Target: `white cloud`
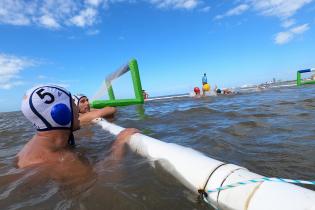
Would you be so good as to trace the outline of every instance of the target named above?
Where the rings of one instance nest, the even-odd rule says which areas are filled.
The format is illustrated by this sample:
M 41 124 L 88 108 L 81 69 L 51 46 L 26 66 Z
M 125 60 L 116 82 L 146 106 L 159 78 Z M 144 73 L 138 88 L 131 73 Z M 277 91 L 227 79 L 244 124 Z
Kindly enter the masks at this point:
M 28 25 L 32 22 L 31 21 L 29 17 L 29 14 L 31 14 L 33 10 L 33 5 L 31 2 L 29 5 L 25 2 L 21 2 L 12 0 L 1 0 L 0 3 L 0 23 L 3 23 L 15 25 Z
M 38 74 L 37 79 L 43 80 L 41 79 L 46 79 L 48 77 L 43 75 L 39 75 Z
M 97 14 L 97 10 L 92 8 L 87 8 L 83 10 L 79 12 L 79 14 L 71 18 L 70 21 L 72 24 L 77 26 L 80 27 L 90 26 L 94 24 L 96 19 Z
M 308 30 L 309 30 L 309 25 L 308 24 L 305 24 L 298 26 L 291 29 L 292 33 L 297 34 L 301 34 Z
M 303 33 L 309 29 L 308 24 L 301 25 L 293 28 L 291 27 L 296 24 L 296 20 L 293 17 L 301 8 L 308 4 L 314 0 L 239 0 L 236 2 L 242 2 L 244 3 L 220 15 L 218 15 L 214 18 L 215 20 L 230 16 L 239 15 L 250 9 L 251 11 L 258 12 L 258 14 L 265 16 L 270 16 L 279 18 L 281 22 L 281 26 L 285 28 L 291 28 L 286 31 L 279 32 L 275 37 L 275 44 L 283 44 L 287 43 L 296 37 L 296 35 Z
M 226 12 L 226 13 L 222 15 L 218 15 L 214 18 L 217 19 L 221 19 L 225 17 L 240 15 L 242 14 L 249 9 L 249 5 L 245 4 L 240 4 L 242 5 L 239 5 L 236 7 Z
M 159 8 L 188 9 L 188 10 L 197 7 L 202 0 L 148 0 L 144 1 L 140 0 L 44 0 L 46 1 L 38 0 L 0 0 L 0 24 L 19 25 L 23 26 L 34 25 L 55 30 L 66 26 L 87 27 L 97 24 L 103 9 L 104 10 L 109 7 L 109 4 L 112 4 L 124 2 L 132 3 L 141 2 L 147 2 L 154 5 Z
M 291 41 L 296 35 L 301 34 L 302 34 L 308 30 L 309 30 L 309 26 L 308 24 L 305 24 L 298 26 L 290 29 L 290 30 L 282 32 L 279 32 L 275 37 L 275 43 L 281 45 L 281 44 L 285 44 Z
M 24 84 L 24 82 L 20 81 L 14 81 L 2 83 L 1 82 L 0 80 L 0 89 L 3 89 L 8 90 L 14 87 L 19 86 Z
M 280 18 L 283 22 L 283 24 L 282 22 L 283 27 L 289 27 L 296 23 L 291 20 L 290 18 L 299 10 L 304 6 L 310 3 L 314 0 L 243 0 L 241 1 L 246 3 L 247 4 L 242 4 L 230 10 L 223 14 L 219 15 L 216 16 L 215 19 L 221 19 L 228 16 L 239 15 L 248 10 L 251 8 L 253 11 L 257 11 L 260 14 L 266 16 L 272 16 Z
M 67 38 L 70 40 L 76 40 L 80 39 L 80 37 L 72 35 Z
M 199 0 L 150 0 L 151 3 L 155 5 L 159 8 L 172 8 L 191 9 L 195 8 L 200 2 Z
M 102 0 L 85 0 L 86 3 L 93 6 L 97 7 L 98 6 L 102 3 Z
M 98 30 L 88 30 L 86 33 L 87 35 L 92 36 L 99 34 L 101 32 Z
M 210 11 L 211 7 L 209 6 L 207 6 L 199 10 L 199 11 L 203 12 L 206 12 Z
M 58 29 L 64 26 L 74 26 L 83 27 L 92 25 L 96 23 L 97 17 L 97 10 L 101 5 L 106 3 L 109 0 L 82 0 L 78 1 L 74 0 L 47 0 L 43 1 L 35 0 L 37 1 L 21 0 L 0 0 L 0 24 L 21 25 L 35 25 L 51 29 Z
M 52 17 L 48 15 L 42 15 L 44 16 L 40 17 L 39 22 L 45 27 L 50 28 L 54 29 L 53 28 L 57 29 L 61 27 L 60 26 L 53 17 Z
M 287 19 L 283 21 L 281 25 L 282 27 L 287 28 L 288 28 L 294 25 L 296 22 L 294 19 Z
M 268 16 L 276 16 L 281 18 L 284 19 L 288 18 L 292 16 L 301 8 L 305 5 L 313 1 L 311 0 L 261 0 L 251 0 L 252 3 L 254 8 L 262 14 Z
M 30 59 L 15 56 L 6 54 L 0 54 L 0 89 L 9 89 L 15 86 L 23 84 L 23 82 L 19 80 L 19 73 L 23 70 L 29 67 L 36 65 L 36 62 Z
M 294 34 L 289 31 L 285 31 L 287 32 L 280 32 L 276 35 L 275 39 L 275 43 L 278 44 L 283 44 L 287 43 L 293 39 Z
M 242 4 L 228 11 L 226 14 L 228 16 L 240 15 L 241 14 L 250 8 L 249 7 L 247 4 Z

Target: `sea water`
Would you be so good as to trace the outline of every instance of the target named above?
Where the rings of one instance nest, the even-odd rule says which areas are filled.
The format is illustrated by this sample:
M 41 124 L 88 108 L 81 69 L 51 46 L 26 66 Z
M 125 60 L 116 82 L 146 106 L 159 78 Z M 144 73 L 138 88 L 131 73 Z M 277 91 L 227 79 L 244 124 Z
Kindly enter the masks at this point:
M 211 97 L 198 99 L 189 97 L 150 101 L 146 102 L 143 106 L 132 106 L 120 108 L 113 122 L 124 127 L 136 127 L 144 134 L 168 142 L 175 143 L 192 148 L 218 160 L 243 166 L 254 172 L 265 176 L 295 179 L 315 180 L 315 86 L 310 85 L 301 87 L 277 88 L 255 92 L 226 96 Z M 0 209 L 115 209 L 119 210 L 128 209 L 212 209 L 194 193 L 187 189 L 173 177 L 157 165 L 153 168 L 152 163 L 128 150 L 123 159 L 119 161 L 111 161 L 112 142 L 116 139 L 96 125 L 85 127 L 75 133 L 77 146 L 74 150 L 91 169 L 92 173 L 85 179 L 78 182 L 72 182 L 56 179 L 49 169 L 42 170 L 38 167 L 23 169 L 16 168 L 16 155 L 35 132 L 31 125 L 23 116 L 21 112 L 0 113 Z

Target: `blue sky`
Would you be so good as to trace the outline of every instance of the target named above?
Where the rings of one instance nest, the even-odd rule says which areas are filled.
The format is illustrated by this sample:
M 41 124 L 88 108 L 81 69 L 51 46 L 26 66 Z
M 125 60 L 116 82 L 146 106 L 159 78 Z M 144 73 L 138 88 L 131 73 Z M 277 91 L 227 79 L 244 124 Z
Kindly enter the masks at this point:
M 269 81 L 273 78 L 285 80 L 294 78 L 298 69 L 315 67 L 314 55 L 315 51 L 315 0 L 222 0 L 218 1 L 196 0 L 52 0 L 43 1 L 37 0 L 0 0 L 0 111 L 19 110 L 22 96 L 27 89 L 38 84 L 54 83 L 64 86 L 74 93 L 85 93 L 89 96 L 93 96 L 100 86 L 106 76 L 132 58 L 137 58 L 143 87 L 152 96 L 190 92 L 194 86 L 201 86 L 201 77 L 205 71 L 211 85 L 216 84 L 220 87 L 232 87 Z M 114 84 L 114 89 L 120 97 L 131 97 L 132 89 L 129 76 L 125 76 Z

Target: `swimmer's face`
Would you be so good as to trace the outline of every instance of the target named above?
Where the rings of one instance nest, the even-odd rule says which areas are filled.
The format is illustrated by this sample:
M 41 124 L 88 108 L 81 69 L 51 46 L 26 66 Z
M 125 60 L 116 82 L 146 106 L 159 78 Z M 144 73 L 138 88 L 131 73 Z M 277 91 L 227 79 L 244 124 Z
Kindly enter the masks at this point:
M 90 111 L 90 107 L 88 98 L 86 97 L 82 97 L 79 102 L 79 113 L 86 113 Z
M 79 113 L 78 107 L 75 105 L 74 100 L 72 101 L 73 113 L 73 131 L 79 130 L 80 128 Z

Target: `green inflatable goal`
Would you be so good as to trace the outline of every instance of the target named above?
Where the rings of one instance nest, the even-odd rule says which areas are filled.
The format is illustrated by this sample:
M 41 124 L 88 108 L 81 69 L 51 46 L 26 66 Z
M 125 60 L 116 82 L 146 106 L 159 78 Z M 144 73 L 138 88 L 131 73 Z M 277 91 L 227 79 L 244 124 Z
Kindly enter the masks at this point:
M 140 77 L 137 61 L 133 58 L 130 62 L 118 70 L 114 72 L 107 77 L 105 81 L 107 88 L 108 92 L 109 100 L 96 100 L 92 101 L 91 106 L 93 108 L 98 109 L 103 108 L 109 106 L 124 106 L 138 104 L 143 104 L 144 102 Z M 112 81 L 118 77 L 130 71 L 132 79 L 134 91 L 135 98 L 133 99 L 115 99 L 115 96 L 114 91 L 112 85 Z

